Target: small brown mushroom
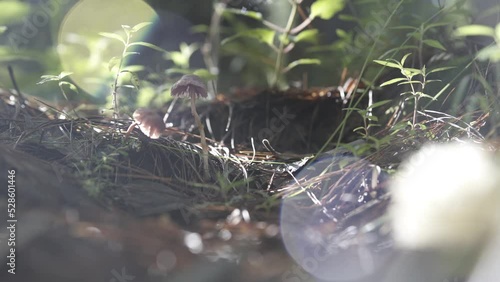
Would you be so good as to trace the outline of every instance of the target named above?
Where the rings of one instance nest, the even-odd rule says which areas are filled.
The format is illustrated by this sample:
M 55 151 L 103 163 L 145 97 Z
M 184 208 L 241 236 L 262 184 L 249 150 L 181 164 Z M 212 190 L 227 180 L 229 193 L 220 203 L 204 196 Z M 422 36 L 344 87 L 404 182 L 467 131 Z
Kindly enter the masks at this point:
M 209 175 L 208 154 L 208 146 L 206 142 L 204 127 L 198 114 L 196 110 L 196 106 L 195 102 L 197 98 L 205 98 L 208 96 L 207 92 L 207 88 L 205 84 L 201 78 L 196 75 L 188 74 L 183 76 L 172 86 L 171 91 L 171 96 L 184 97 L 189 97 L 190 99 L 191 111 L 199 130 L 200 134 L 201 143 L 203 152 L 203 166 L 206 179 Z
M 183 76 L 171 87 L 171 95 L 179 97 L 202 98 L 206 98 L 208 95 L 206 86 L 202 79 L 198 75 L 188 74 Z
M 126 133 L 126 137 L 128 137 L 130 133 L 137 124 L 140 130 L 147 136 L 152 139 L 158 139 L 161 135 L 165 129 L 165 125 L 161 116 L 156 112 L 150 109 L 144 108 L 140 108 L 133 112 L 133 117 L 134 121 L 129 127 Z

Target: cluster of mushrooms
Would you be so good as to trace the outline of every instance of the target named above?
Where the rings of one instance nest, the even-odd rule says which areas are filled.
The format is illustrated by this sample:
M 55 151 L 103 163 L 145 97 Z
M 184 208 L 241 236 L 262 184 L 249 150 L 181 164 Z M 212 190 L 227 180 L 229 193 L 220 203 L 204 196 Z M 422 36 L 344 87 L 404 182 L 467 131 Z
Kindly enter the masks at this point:
M 203 167 L 206 176 L 209 170 L 208 163 L 208 146 L 206 142 L 204 127 L 197 112 L 195 103 L 198 98 L 207 98 L 207 87 L 201 78 L 196 75 L 188 74 L 181 77 L 171 88 L 171 95 L 177 97 L 186 97 L 190 98 L 191 111 L 199 130 L 203 154 Z M 165 130 L 165 123 L 161 116 L 156 111 L 146 108 L 140 108 L 133 112 L 133 122 L 129 127 L 126 133 L 127 137 L 136 126 L 147 136 L 152 139 L 158 139 Z

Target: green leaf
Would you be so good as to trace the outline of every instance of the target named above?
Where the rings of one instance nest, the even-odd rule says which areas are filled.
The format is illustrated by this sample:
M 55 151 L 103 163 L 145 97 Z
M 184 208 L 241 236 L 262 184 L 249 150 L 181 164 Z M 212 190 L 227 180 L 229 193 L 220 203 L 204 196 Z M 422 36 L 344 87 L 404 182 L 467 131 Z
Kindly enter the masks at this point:
M 343 9 L 345 5 L 345 1 L 343 0 L 316 0 L 311 6 L 311 10 L 310 17 L 315 18 L 315 17 L 319 17 L 324 20 L 328 20 L 332 18 L 335 14 L 339 12 Z
M 63 81 L 59 82 L 59 84 L 60 87 L 64 86 L 68 86 L 69 88 L 69 89 L 78 94 L 79 92 L 77 87 L 73 84 L 69 82 Z
M 351 15 L 341 14 L 340 16 L 339 14 L 339 19 L 343 21 L 359 22 L 359 18 Z
M 434 97 L 434 99 L 436 99 L 440 97 L 450 86 L 450 83 L 449 83 L 441 89 Z
M 368 110 L 371 109 L 379 107 L 388 103 L 392 102 L 392 100 L 384 100 L 374 103 L 367 108 Z
M 122 72 L 127 72 L 134 73 L 146 70 L 144 65 L 128 65 L 122 69 Z
M 402 81 L 406 80 L 406 78 L 394 78 L 396 79 L 392 79 L 381 84 L 380 87 L 384 87 L 385 86 L 394 84 L 399 82 Z
M 131 76 L 130 82 L 131 82 L 134 87 L 138 90 L 140 90 L 140 81 L 138 76 L 134 72 L 130 72 Z
M 240 15 L 241 15 L 255 19 L 261 21 L 263 18 L 262 14 L 258 12 L 244 10 L 240 9 L 228 8 L 229 9 L 225 9 L 224 12 Z
M 335 31 L 337 36 L 340 38 L 346 38 L 348 37 L 348 33 L 345 30 L 341 29 L 336 29 Z
M 273 45 L 274 41 L 275 31 L 267 29 L 254 29 L 249 32 L 253 35 L 250 35 L 250 36 L 255 38 L 262 42 L 263 42 L 270 46 L 275 46 Z
M 130 43 L 129 46 L 137 46 L 137 45 L 146 47 L 162 52 L 167 52 L 166 50 L 153 44 L 146 42 L 133 42 L 135 43 Z
M 208 33 L 209 31 L 209 26 L 205 24 L 199 24 L 201 25 L 196 25 L 190 28 L 190 32 L 193 33 Z
M 0 26 L 0 34 L 3 34 L 7 29 L 7 27 L 5 26 Z
M 365 128 L 361 126 L 359 127 L 355 128 L 354 127 L 353 132 L 361 131 L 359 130 L 364 130 Z
M 40 81 L 36 83 L 38 85 L 43 84 L 47 82 L 54 81 L 58 81 L 59 79 L 59 77 L 54 75 L 42 75 Z
M 400 69 L 403 67 L 399 65 L 398 64 L 386 61 L 380 60 L 373 60 L 374 62 L 384 66 L 394 68 Z
M 131 28 L 130 32 L 133 33 L 134 33 L 142 29 L 147 26 L 151 25 L 153 23 L 151 22 L 143 22 L 141 23 L 140 23 Z
M 403 67 L 405 63 L 407 58 L 412 54 L 410 53 L 406 53 L 408 54 L 405 54 L 401 60 L 401 64 Z
M 33 17 L 28 18 L 30 15 L 31 6 L 32 4 L 28 2 L 24 3 L 26 1 L 7 1 L 3 0 L 5 1 L 0 1 L 0 24 L 3 25 L 9 25 L 9 26 L 14 24 L 21 23 L 24 21 L 29 21 L 32 25 Z M 33 6 L 33 12 L 35 12 L 35 6 Z
M 54 81 L 59 81 L 63 79 L 63 78 L 72 74 L 72 72 L 61 72 L 60 74 L 56 76 L 57 75 L 43 75 L 41 76 L 41 80 L 38 82 L 37 83 L 38 85 L 43 84 L 47 82 Z
M 492 46 L 489 46 L 482 49 L 477 53 L 477 58 L 482 61 L 492 60 L 490 61 L 495 62 L 496 62 L 500 61 L 500 49 L 497 44 Z
M 407 81 L 399 83 L 398 85 L 414 84 L 422 84 L 422 82 L 417 80 L 410 80 L 412 81 Z
M 436 98 L 427 94 L 420 92 L 415 93 L 421 98 L 427 98 L 432 100 L 436 100 Z
M 422 74 L 422 70 L 414 68 L 402 68 L 401 71 L 402 74 L 406 76 L 413 77 L 415 75 Z
M 293 41 L 295 42 L 299 42 L 304 41 L 302 42 L 317 43 L 318 41 L 318 37 L 319 31 L 316 29 L 309 29 L 301 32 L 294 37 Z
M 367 111 L 367 110 L 357 108 L 353 108 L 351 107 L 349 108 L 344 108 L 341 110 L 345 110 L 351 112 L 357 112 L 359 115 L 364 116 L 366 115 Z
M 285 68 L 283 69 L 283 73 L 285 73 L 296 67 L 300 65 L 317 64 L 317 65 L 321 64 L 321 61 L 318 59 L 304 58 L 292 62 Z
M 114 56 L 116 57 L 112 57 L 108 62 L 108 70 L 111 71 L 112 71 L 113 68 L 118 64 L 119 64 L 120 60 L 120 57 Z
M 141 53 L 137 52 L 126 52 L 123 54 L 123 58 L 125 58 L 132 55 L 138 55 Z
M 439 49 L 445 51 L 446 51 L 446 49 L 439 41 L 435 40 L 427 39 L 428 40 L 423 40 L 423 43 L 428 46 Z
M 485 36 L 494 37 L 495 35 L 495 30 L 491 27 L 483 25 L 468 25 L 466 26 L 458 27 L 454 34 L 457 36 Z
M 398 26 L 390 28 L 390 29 L 401 30 L 418 30 L 418 28 L 413 26 L 408 26 L 404 25 L 402 26 Z
M 435 72 L 439 72 L 451 69 L 453 69 L 456 67 L 440 67 L 442 68 L 437 68 L 429 71 L 427 74 L 430 74 Z
M 61 72 L 58 76 L 59 79 L 63 79 L 63 78 L 68 76 L 74 73 L 72 72 L 68 72 L 62 71 L 64 72 Z
M 183 68 L 186 69 L 189 67 L 189 57 L 187 57 L 180 52 L 174 51 L 176 52 L 171 52 L 167 55 L 168 59 L 172 60 L 172 61 L 175 65 Z
M 99 36 L 100 35 L 104 37 L 117 40 L 121 42 L 125 45 L 126 45 L 126 41 L 120 35 L 113 33 L 103 32 L 99 32 Z
M 189 60 L 189 59 L 195 51 L 199 48 L 198 44 L 194 43 L 189 45 L 183 42 L 180 45 L 180 53 L 184 56 Z
M 251 29 L 240 32 L 235 35 L 234 35 L 223 40 L 222 39 L 221 45 L 223 45 L 240 37 L 247 37 L 254 38 L 270 46 L 274 47 L 274 37 L 276 33 L 275 31 L 268 29 L 261 28 L 257 28 L 255 29 Z

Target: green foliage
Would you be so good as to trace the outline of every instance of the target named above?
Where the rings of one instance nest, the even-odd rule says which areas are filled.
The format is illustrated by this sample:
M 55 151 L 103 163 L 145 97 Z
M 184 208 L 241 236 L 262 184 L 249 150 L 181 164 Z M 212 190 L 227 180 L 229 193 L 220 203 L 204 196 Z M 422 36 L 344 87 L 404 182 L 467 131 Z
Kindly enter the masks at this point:
M 366 109 L 354 108 L 345 108 L 344 110 L 348 111 L 352 110 L 359 114 L 362 118 L 363 122 L 363 126 L 354 129 L 354 132 L 359 132 L 364 139 L 370 139 L 370 128 L 381 126 L 376 122 L 380 121 L 378 117 L 372 113 L 373 109 L 380 107 L 393 101 L 391 100 L 384 100 L 368 105 Z
M 317 0 L 311 5 L 311 9 L 310 18 L 314 18 L 318 17 L 324 20 L 327 20 L 332 18 L 332 17 L 343 9 L 345 5 L 345 1 L 343 0 L 334 1 L 328 0 Z
M 10 24 L 22 21 L 25 16 L 30 12 L 30 8 L 29 4 L 13 0 L 2 0 L 0 3 L 0 25 L 6 24 Z
M 291 8 L 286 26 L 283 27 L 266 20 L 262 14 L 254 11 L 245 11 L 229 8 L 225 9 L 225 14 L 228 19 L 232 19 L 228 14 L 244 16 L 260 22 L 265 27 L 253 28 L 249 28 L 242 22 L 236 21 L 234 34 L 222 40 L 221 44 L 223 48 L 229 49 L 228 44 L 242 38 L 249 38 L 254 39 L 268 47 L 273 52 L 274 56 L 269 56 L 269 54 L 257 55 L 253 49 L 240 49 L 243 53 L 238 55 L 249 57 L 256 57 L 261 61 L 266 63 L 259 66 L 269 68 L 263 72 L 268 74 L 270 86 L 275 87 L 283 80 L 283 76 L 295 68 L 302 65 L 320 64 L 321 60 L 314 58 L 300 58 L 292 62 L 285 65 L 286 55 L 294 49 L 296 44 L 303 43 L 314 43 L 318 42 L 319 32 L 316 28 L 306 29 L 316 18 L 320 18 L 324 20 L 330 19 L 344 8 L 346 2 L 342 1 L 317 0 L 310 6 L 310 15 L 299 24 L 294 24 L 302 1 L 290 0 Z M 274 61 L 273 65 L 269 61 Z
M 68 91 L 69 90 L 74 94 L 78 94 L 79 92 L 77 87 L 72 83 L 64 80 L 67 77 L 73 73 L 69 72 L 62 72 L 58 75 L 43 75 L 42 74 L 41 79 L 37 84 L 39 85 L 44 84 L 50 82 L 58 82 L 59 89 L 60 89 L 63 96 L 67 102 L 69 102 L 74 99 L 70 99 Z
M 108 67 L 110 71 L 115 71 L 115 78 L 112 87 L 112 100 L 113 114 L 115 118 L 119 116 L 118 91 L 118 87 L 125 87 L 139 89 L 139 82 L 136 74 L 129 69 L 124 69 L 123 67 L 124 59 L 130 56 L 140 54 L 137 52 L 130 52 L 129 49 L 134 46 L 144 46 L 158 51 L 167 52 L 163 49 L 150 43 L 144 42 L 131 42 L 134 34 L 145 27 L 151 24 L 150 22 L 144 22 L 131 27 L 127 25 L 121 25 L 124 31 L 126 36 L 124 37 L 118 34 L 105 32 L 100 32 L 99 34 L 107 38 L 119 41 L 123 44 L 123 50 L 121 55 L 112 57 L 108 63 Z M 120 77 L 124 74 L 131 75 L 129 80 L 131 84 L 120 84 Z
M 467 36 L 483 36 L 490 37 L 494 39 L 494 43 L 480 50 L 477 54 L 477 58 L 483 61 L 490 60 L 493 62 L 500 62 L 500 22 L 495 28 L 487 26 L 481 25 L 468 25 L 460 27 L 455 31 L 455 35 L 460 37 Z
M 398 69 L 402 75 L 402 77 L 392 79 L 381 84 L 380 87 L 391 85 L 393 84 L 409 86 L 410 89 L 401 93 L 401 95 L 405 95 L 414 100 L 413 122 L 411 126 L 415 127 L 416 123 L 418 103 L 421 98 L 425 98 L 434 100 L 437 98 L 424 92 L 426 85 L 433 82 L 438 82 L 441 80 L 430 80 L 426 77 L 430 74 L 451 69 L 453 67 L 447 67 L 437 68 L 427 72 L 425 65 L 420 69 L 410 68 L 404 66 L 406 59 L 412 54 L 405 54 L 400 61 L 392 59 L 382 60 L 374 60 L 374 62 L 383 66 L 391 68 Z M 440 96 L 439 92 L 436 96 Z
M 188 69 L 190 64 L 189 63 L 191 57 L 195 51 L 199 49 L 199 48 L 198 44 L 193 44 L 189 45 L 185 43 L 181 43 L 179 51 L 166 52 L 165 54 L 165 58 L 172 61 L 175 65 L 180 67 L 183 69 Z

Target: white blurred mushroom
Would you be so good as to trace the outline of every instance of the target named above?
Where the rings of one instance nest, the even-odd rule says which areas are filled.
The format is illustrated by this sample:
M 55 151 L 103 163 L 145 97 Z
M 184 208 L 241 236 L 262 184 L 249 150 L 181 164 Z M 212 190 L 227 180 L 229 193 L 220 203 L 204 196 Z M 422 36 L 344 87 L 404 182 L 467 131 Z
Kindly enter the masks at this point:
M 387 281 L 442 281 L 453 276 L 468 277 L 476 263 L 480 254 L 496 232 L 500 213 L 500 179 L 493 155 L 480 145 L 455 142 L 455 143 L 427 145 L 402 164 L 391 183 L 392 202 L 389 212 L 396 246 L 402 252 L 387 275 Z
M 491 155 L 480 146 L 469 143 L 450 143 L 448 144 L 436 144 L 424 146 L 421 150 L 401 165 L 400 169 L 392 182 L 391 188 L 393 203 L 390 211 L 396 243 L 400 246 L 407 249 L 437 249 L 463 247 L 472 247 L 481 242 L 491 232 L 497 217 L 499 201 L 499 183 L 498 170 Z

